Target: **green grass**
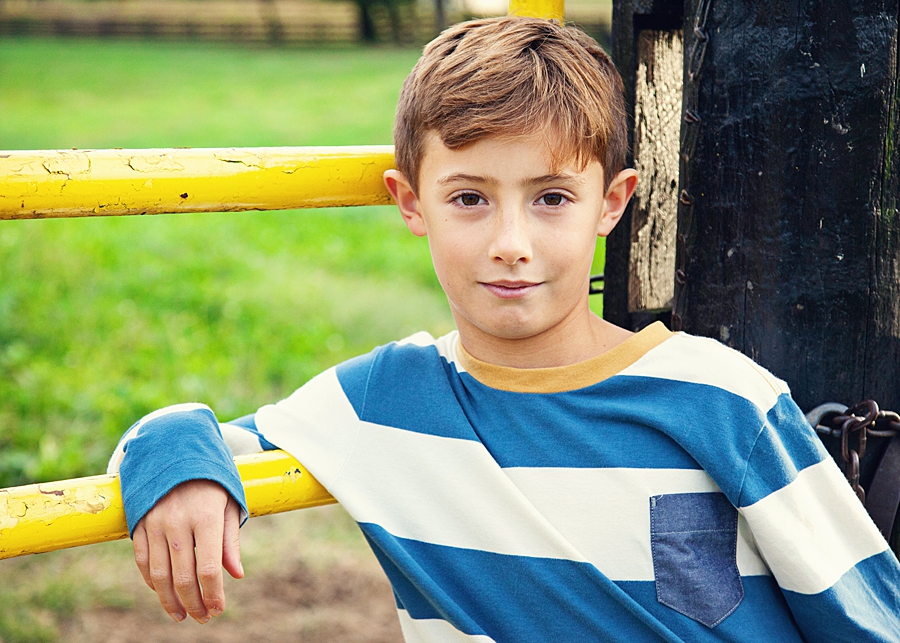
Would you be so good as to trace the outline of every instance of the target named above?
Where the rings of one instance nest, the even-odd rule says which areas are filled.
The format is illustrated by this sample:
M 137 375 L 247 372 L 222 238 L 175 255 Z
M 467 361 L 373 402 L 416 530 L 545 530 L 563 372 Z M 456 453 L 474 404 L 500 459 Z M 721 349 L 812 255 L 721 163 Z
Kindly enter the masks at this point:
M 276 50 L 270 49 L 243 49 L 173 43 L 113 41 L 0 39 L 0 149 L 40 149 L 106 147 L 193 147 L 307 145 L 390 144 L 394 108 L 401 84 L 419 54 L 415 49 Z
M 258 406 L 283 397 L 323 368 L 424 327 L 435 335 L 452 329 L 452 320 L 430 265 L 426 242 L 407 233 L 394 207 L 329 210 L 0 222 L 0 486 L 99 473 L 120 434 L 144 413 L 172 402 L 206 401 L 225 419 L 254 411 Z M 0 39 L 0 149 L 136 147 L 388 144 L 398 89 L 419 52 L 399 49 L 299 50 L 246 50 L 188 44 Z M 596 264 L 602 267 L 602 243 Z

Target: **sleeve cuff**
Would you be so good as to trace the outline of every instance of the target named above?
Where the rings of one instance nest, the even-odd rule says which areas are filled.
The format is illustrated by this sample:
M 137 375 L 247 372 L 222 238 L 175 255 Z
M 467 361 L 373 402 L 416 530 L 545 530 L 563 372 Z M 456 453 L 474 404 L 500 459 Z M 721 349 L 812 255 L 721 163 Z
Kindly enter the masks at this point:
M 241 525 L 248 516 L 245 496 L 239 474 L 213 414 L 209 409 L 201 408 L 164 414 L 144 423 L 139 434 L 126 443 L 124 459 L 120 467 L 120 479 L 129 533 L 131 536 L 136 525 L 157 502 L 177 485 L 188 480 L 204 479 L 220 483 L 241 507 Z

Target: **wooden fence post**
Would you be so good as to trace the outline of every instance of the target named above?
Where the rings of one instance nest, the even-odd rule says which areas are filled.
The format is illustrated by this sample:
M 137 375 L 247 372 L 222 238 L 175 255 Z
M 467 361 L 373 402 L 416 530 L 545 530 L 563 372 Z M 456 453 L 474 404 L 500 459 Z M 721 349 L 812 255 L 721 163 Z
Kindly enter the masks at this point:
M 748 355 L 789 383 L 797 403 L 806 411 L 824 402 L 852 403 L 873 398 L 883 409 L 900 410 L 900 221 L 898 217 L 900 97 L 898 93 L 898 0 L 874 3 L 815 0 L 800 3 L 686 0 L 685 75 L 675 302 L 672 318 L 674 328 L 716 338 Z M 887 443 L 884 439 L 869 442 L 869 456 L 862 464 L 860 482 L 867 488 Z M 834 440 L 824 440 L 838 462 L 840 449 Z
M 744 353 L 787 381 L 804 411 L 826 402 L 852 403 L 872 398 L 883 408 L 900 411 L 900 82 L 898 78 L 898 31 L 900 0 L 869 1 L 810 0 L 786 3 L 773 0 L 624 0 L 614 3 L 613 54 L 624 80 L 633 126 L 634 164 L 647 186 L 607 244 L 605 317 L 632 330 L 663 316 L 662 299 L 642 295 L 655 289 L 653 265 L 665 280 L 659 230 L 666 230 L 673 197 L 677 202 L 677 250 L 674 261 L 673 329 L 716 338 Z M 663 108 L 676 92 L 672 83 L 647 72 L 665 47 L 683 34 L 682 119 L 672 124 Z M 671 134 L 680 128 L 678 190 L 672 195 L 664 189 L 670 179 Z M 866 485 L 886 443 L 875 439 L 861 480 Z M 641 130 L 649 124 L 664 130 L 649 137 Z M 660 82 L 668 84 L 659 100 Z
M 638 171 L 640 177 L 636 194 L 624 218 L 607 240 L 607 258 L 605 272 L 604 316 L 615 323 L 635 330 L 658 318 L 667 319 L 673 294 L 679 162 L 678 158 L 682 97 L 682 44 L 683 2 L 679 0 L 626 0 L 614 3 L 612 34 L 612 54 L 625 84 L 626 103 L 631 121 L 629 144 L 632 154 L 629 160 Z
M 850 403 L 870 397 L 889 409 L 900 409 L 900 221 L 898 217 L 900 101 L 898 97 L 898 0 L 873 3 L 824 0 L 801 2 L 688 0 L 685 34 L 685 118 L 679 218 L 680 269 L 673 323 L 689 332 L 714 337 L 750 356 L 788 382 L 797 401 L 804 410 L 827 401 Z

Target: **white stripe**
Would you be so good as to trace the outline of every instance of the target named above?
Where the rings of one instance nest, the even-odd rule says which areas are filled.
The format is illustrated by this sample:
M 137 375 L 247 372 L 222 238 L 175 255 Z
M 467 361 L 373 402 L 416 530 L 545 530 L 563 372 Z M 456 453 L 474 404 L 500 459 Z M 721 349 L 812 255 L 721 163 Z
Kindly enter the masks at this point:
M 396 342 L 398 346 L 412 345 L 422 347 L 426 347 L 435 344 L 435 341 L 432 335 L 426 331 L 420 331 Z
M 444 358 L 447 362 L 455 366 L 457 372 L 461 373 L 466 372 L 464 368 L 459 361 L 457 348 L 459 343 L 458 336 L 458 331 L 454 330 L 435 340 L 427 331 L 420 331 L 397 342 L 398 346 L 412 345 L 423 347 L 434 346 L 437 350 L 439 355 Z
M 243 427 L 227 423 L 222 423 L 219 426 L 226 444 L 230 450 L 233 456 L 252 454 L 259 453 L 263 451 L 257 435 Z
M 773 407 L 780 394 L 789 392 L 786 384 L 763 369 L 741 354 L 713 340 L 679 333 L 674 335 L 652 350 L 636 362 L 618 373 L 625 376 L 644 376 L 702 384 L 720 388 L 749 400 L 764 412 Z M 710 369 L 710 365 L 715 365 L 715 369 Z
M 492 638 L 482 635 L 468 635 L 461 632 L 448 622 L 441 619 L 412 619 L 406 610 L 398 609 L 398 615 L 402 632 L 406 643 L 495 643 Z
M 264 437 L 301 461 L 357 521 L 376 524 L 396 536 L 435 544 L 507 554 L 585 561 L 584 557 L 569 545 L 516 488 L 480 442 L 434 436 L 360 421 L 343 391 L 333 368 L 307 383 L 286 400 L 260 409 L 256 415 L 257 428 Z
M 849 570 L 862 560 L 885 551 L 889 547 L 830 458 L 802 470 L 793 482 L 741 510 L 753 531 L 760 551 L 782 588 L 804 594 L 817 594 L 831 587 Z
M 141 428 L 148 422 L 154 419 L 173 413 L 187 412 L 197 410 L 211 410 L 207 405 L 198 403 L 183 403 L 165 407 L 152 412 L 146 415 L 137 422 L 120 440 L 110 459 L 107 469 L 107 474 L 113 475 L 118 474 L 119 468 L 124 458 L 125 452 L 125 444 L 138 436 Z
M 449 363 L 454 366 L 458 373 L 466 373 L 465 369 L 460 362 L 458 355 L 459 340 L 458 335 L 458 331 L 454 330 L 436 340 L 435 345 L 438 350 L 439 355 L 445 359 Z
M 653 495 L 720 491 L 706 471 L 685 469 L 596 469 L 514 468 L 505 470 L 510 479 L 561 534 L 598 569 L 612 580 L 652 581 L 654 577 L 650 538 L 649 498 Z M 766 575 L 768 570 L 758 553 L 752 537 L 743 519 L 739 518 L 737 561 L 741 575 Z
M 567 542 L 528 501 L 479 442 L 422 434 L 370 423 L 363 423 L 363 428 L 339 480 L 329 490 L 357 521 L 379 525 L 395 536 L 441 545 L 505 554 L 585 561 L 584 557 Z
M 260 408 L 255 415 L 257 430 L 267 441 L 290 453 L 308 468 L 321 484 L 330 490 L 344 465 L 346 457 L 354 443 L 360 422 L 353 407 L 344 393 L 333 367 L 315 377 L 283 401 Z

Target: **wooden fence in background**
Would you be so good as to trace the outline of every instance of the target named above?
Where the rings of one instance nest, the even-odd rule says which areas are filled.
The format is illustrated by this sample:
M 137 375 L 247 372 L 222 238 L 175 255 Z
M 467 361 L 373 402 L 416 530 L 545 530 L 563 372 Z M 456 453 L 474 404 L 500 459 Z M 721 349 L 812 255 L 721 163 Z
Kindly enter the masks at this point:
M 0 36 L 111 37 L 174 40 L 196 40 L 256 44 L 292 45 L 353 43 L 361 40 L 359 7 L 356 2 L 341 0 L 318 2 L 314 0 L 61 0 L 0 0 Z M 432 4 L 413 2 L 399 6 L 401 42 L 424 43 L 437 34 Z M 609 42 L 609 19 L 601 5 L 582 4 L 567 12 L 567 17 L 605 45 Z M 370 9 L 375 24 L 378 41 L 392 41 L 390 17 L 383 3 L 373 2 Z M 448 19 L 453 22 L 471 17 L 463 10 L 449 13 Z

